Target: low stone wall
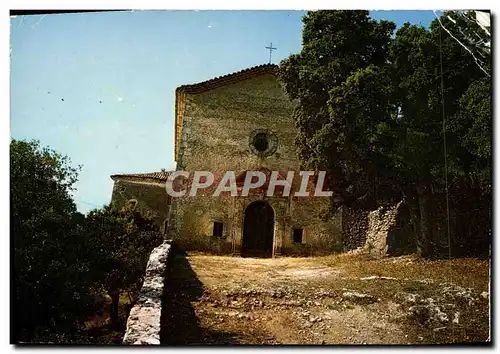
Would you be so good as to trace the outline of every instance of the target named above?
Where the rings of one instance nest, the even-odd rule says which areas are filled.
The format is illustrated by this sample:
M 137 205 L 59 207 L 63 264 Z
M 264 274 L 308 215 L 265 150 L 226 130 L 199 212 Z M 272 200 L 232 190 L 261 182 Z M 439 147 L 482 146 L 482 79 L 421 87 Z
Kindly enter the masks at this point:
M 171 253 L 172 249 L 171 241 L 164 241 L 161 245 L 157 247 L 152 251 L 147 264 L 143 285 L 140 291 L 138 301 L 132 309 L 128 318 L 123 344 L 146 345 L 160 345 L 160 339 L 162 299 L 164 289 L 166 272 L 168 264 L 168 259 Z

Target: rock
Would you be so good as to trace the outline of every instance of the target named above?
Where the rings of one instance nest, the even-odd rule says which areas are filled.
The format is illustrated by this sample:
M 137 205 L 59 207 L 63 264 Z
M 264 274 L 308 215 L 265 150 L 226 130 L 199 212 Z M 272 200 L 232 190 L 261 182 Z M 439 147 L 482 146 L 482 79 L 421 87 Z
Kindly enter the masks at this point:
M 433 298 L 427 298 L 425 302 L 421 304 L 415 305 L 409 308 L 410 313 L 409 315 L 414 318 L 418 322 L 422 324 L 433 323 L 441 323 L 448 322 L 449 320 L 448 316 L 445 312 L 441 311 L 440 307 L 435 304 Z
M 489 293 L 485 291 L 484 291 L 479 295 L 485 299 L 488 299 L 489 297 Z
M 360 278 L 360 280 L 373 280 L 377 279 L 384 280 L 397 280 L 397 278 L 385 276 L 379 276 L 373 275 L 375 276 L 363 277 L 365 278 Z
M 418 302 L 418 300 L 422 297 L 418 294 L 416 294 L 410 293 L 409 295 L 408 293 L 404 300 L 407 302 L 414 303 Z
M 145 339 L 140 339 L 133 343 L 135 345 L 159 345 L 160 343 L 159 339 L 151 338 L 143 338 Z
M 435 328 L 434 327 L 433 332 L 439 332 L 446 329 L 448 327 L 437 327 L 439 328 Z
M 459 312 L 457 312 L 454 314 L 454 318 L 452 322 L 455 324 L 458 324 L 459 322 Z
M 369 304 L 373 303 L 377 301 L 376 298 L 371 295 L 355 292 L 345 292 L 341 295 L 343 299 L 348 300 L 354 303 L 361 304 Z
M 475 303 L 477 299 L 474 296 L 473 289 L 469 288 L 465 288 L 452 284 L 446 284 L 446 286 L 442 289 L 442 293 L 445 297 L 465 302 L 470 306 Z

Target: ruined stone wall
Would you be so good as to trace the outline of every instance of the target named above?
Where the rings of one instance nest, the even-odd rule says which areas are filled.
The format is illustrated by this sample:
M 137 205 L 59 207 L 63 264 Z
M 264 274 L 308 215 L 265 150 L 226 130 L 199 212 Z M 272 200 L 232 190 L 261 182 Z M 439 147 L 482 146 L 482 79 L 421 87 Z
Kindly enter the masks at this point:
M 152 217 L 154 220 L 156 225 L 163 231 L 165 226 L 165 222 L 168 217 L 170 198 L 166 192 L 164 184 L 141 183 L 123 180 L 116 180 L 114 184 L 111 203 L 114 207 L 121 208 L 128 204 L 136 202 L 136 207 L 143 215 Z
M 216 175 L 222 176 L 228 170 L 239 171 L 263 169 L 283 171 L 300 171 L 300 163 L 297 157 L 294 142 L 296 130 L 293 120 L 293 105 L 274 75 L 262 75 L 257 77 L 202 93 L 186 95 L 183 111 L 183 126 L 177 170 L 189 171 L 210 171 Z M 340 220 L 329 223 L 322 222 L 317 215 L 324 201 L 313 199 L 307 201 L 288 198 L 254 196 L 222 199 L 224 198 L 203 197 L 173 198 L 169 224 L 169 237 L 175 238 L 180 245 L 219 252 L 239 253 L 241 247 L 244 211 L 250 202 L 265 198 L 273 208 L 276 220 L 275 233 L 275 254 L 299 254 L 310 248 L 321 250 L 338 248 L 341 241 Z M 266 157 L 257 156 L 252 150 L 249 139 L 252 133 L 259 129 L 269 131 L 277 137 L 278 144 L 275 153 Z M 221 240 L 215 240 L 211 237 L 213 222 L 219 220 L 224 223 L 224 234 Z M 293 244 L 292 231 L 294 226 L 304 227 L 304 241 L 306 245 Z
M 348 225 L 344 229 L 344 246 L 346 251 L 357 249 L 356 250 L 367 255 L 372 258 L 381 258 L 388 255 L 395 256 L 411 253 L 415 251 L 415 233 L 411 226 L 408 207 L 403 200 L 394 205 L 381 206 L 377 209 L 369 212 L 349 209 L 343 211 L 349 216 L 343 219 Z
M 343 251 L 350 251 L 364 246 L 368 229 L 368 217 L 369 211 L 363 210 L 358 210 L 346 207 L 342 207 L 342 218 L 343 226 L 342 230 L 343 246 Z

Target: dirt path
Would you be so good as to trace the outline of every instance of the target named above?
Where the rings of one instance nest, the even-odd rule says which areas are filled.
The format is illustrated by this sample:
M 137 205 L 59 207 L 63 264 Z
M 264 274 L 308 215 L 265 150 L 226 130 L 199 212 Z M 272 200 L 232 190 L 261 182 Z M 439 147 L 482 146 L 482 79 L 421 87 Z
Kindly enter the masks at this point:
M 446 287 L 436 287 L 432 279 L 420 281 L 371 274 L 369 269 L 363 274 L 352 274 L 349 262 L 331 266 L 322 258 L 287 258 L 265 259 L 199 255 L 179 256 L 173 260 L 164 302 L 162 343 L 167 344 L 372 344 L 447 343 L 457 341 L 485 341 L 488 337 L 487 299 L 475 294 L 474 300 L 480 305 L 462 304 L 462 300 L 455 304 L 440 291 Z M 462 322 L 455 323 L 451 317 L 454 313 L 458 313 Z M 372 263 L 370 268 L 380 263 Z M 446 319 L 439 313 L 445 313 Z

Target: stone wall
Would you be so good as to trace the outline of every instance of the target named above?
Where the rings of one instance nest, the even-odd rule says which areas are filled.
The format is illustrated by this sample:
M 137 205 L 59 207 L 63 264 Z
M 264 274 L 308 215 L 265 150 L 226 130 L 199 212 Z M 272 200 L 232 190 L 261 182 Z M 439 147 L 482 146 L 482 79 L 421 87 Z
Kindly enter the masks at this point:
M 296 133 L 292 118 L 293 106 L 275 76 L 268 74 L 196 94 L 187 94 L 183 108 L 182 153 L 177 160 L 179 169 L 191 171 L 196 170 L 220 171 L 253 169 L 263 166 L 271 170 L 280 169 L 298 169 L 300 165 L 295 153 L 294 140 Z M 250 134 L 257 129 L 266 129 L 276 134 L 278 141 L 278 148 L 273 155 L 266 157 L 257 156 L 251 150 L 249 143 Z
M 375 210 L 368 213 L 366 217 L 367 227 L 365 233 L 366 240 L 360 251 L 368 255 L 372 258 L 381 258 L 387 255 L 396 256 L 416 251 L 415 246 L 414 234 L 410 228 L 408 210 L 404 201 L 400 201 L 396 205 L 388 206 L 382 206 Z M 359 236 L 353 235 L 354 238 L 360 238 Z
M 335 215 L 328 221 L 323 221 L 318 215 L 329 206 L 329 199 L 324 197 L 314 197 L 310 198 L 304 197 L 296 197 L 291 199 L 290 208 L 290 224 L 287 230 L 287 233 L 283 240 L 282 251 L 282 255 L 319 255 L 342 251 L 342 226 L 343 220 L 340 212 Z M 298 244 L 293 242 L 293 228 L 303 228 L 303 244 Z
M 134 182 L 121 179 L 117 179 L 114 184 L 111 203 L 115 207 L 120 208 L 131 203 L 136 203 L 136 208 L 145 216 L 149 216 L 153 218 L 156 225 L 164 232 L 165 224 L 168 217 L 170 198 L 166 192 L 164 184 L 159 184 Z
M 284 171 L 299 171 L 301 166 L 296 154 L 294 142 L 296 130 L 293 120 L 293 106 L 275 75 L 265 74 L 251 79 L 217 88 L 206 92 L 194 94 L 186 94 L 183 108 L 183 123 L 177 169 L 188 171 L 209 171 L 216 175 L 223 175 L 227 170 L 238 171 L 265 169 Z M 241 247 L 244 211 L 250 202 L 265 198 L 274 210 L 276 219 L 275 232 L 275 254 L 300 254 L 309 252 L 313 249 L 320 251 L 341 249 L 341 215 L 336 216 L 332 222 L 326 223 L 321 221 L 318 216 L 325 201 L 318 198 L 296 200 L 291 197 L 266 197 L 256 195 L 247 197 L 227 198 L 202 197 L 173 198 L 169 221 L 169 237 L 188 249 L 199 249 L 220 253 L 239 253 Z M 277 150 L 269 156 L 259 156 L 253 152 L 250 143 L 250 137 L 256 130 L 264 130 L 272 133 L 277 139 Z M 212 238 L 213 221 L 224 222 L 224 236 L 220 239 Z M 294 244 L 292 234 L 294 226 L 304 228 L 303 244 Z
M 342 230 L 343 246 L 343 251 L 349 251 L 363 247 L 366 241 L 366 237 L 368 230 L 368 217 L 369 211 L 363 210 L 358 210 L 346 207 L 342 207 L 342 220 L 343 226 Z
M 160 345 L 160 339 L 162 299 L 164 289 L 169 257 L 171 254 L 171 246 L 170 241 L 165 241 L 152 251 L 147 264 L 144 281 L 140 291 L 138 301 L 131 310 L 127 321 L 126 330 L 122 344 L 145 345 Z

